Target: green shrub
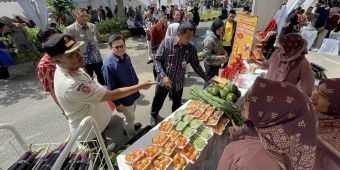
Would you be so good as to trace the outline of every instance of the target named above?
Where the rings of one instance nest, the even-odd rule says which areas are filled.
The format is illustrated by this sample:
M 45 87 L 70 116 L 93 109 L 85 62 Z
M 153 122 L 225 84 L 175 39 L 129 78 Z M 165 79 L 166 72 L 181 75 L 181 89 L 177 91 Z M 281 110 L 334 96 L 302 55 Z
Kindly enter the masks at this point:
M 121 31 L 120 32 L 120 33 L 125 39 L 131 37 L 131 32 L 128 30 L 123 30 Z
M 32 28 L 26 27 L 25 28 L 28 33 L 30 38 L 33 42 L 34 44 L 37 48 L 38 49 L 41 51 L 41 44 L 38 40 L 37 37 L 37 33 L 41 30 L 39 29 L 41 28 L 37 27 Z
M 57 25 L 57 29 L 61 31 L 62 32 L 64 32 L 65 28 L 65 25 L 58 22 Z
M 204 21 L 208 21 L 213 18 L 216 18 L 221 15 L 221 9 L 214 10 L 210 9 L 208 9 L 204 11 L 200 16 L 200 18 Z
M 125 17 L 119 17 L 117 18 L 109 19 L 102 21 L 101 21 L 97 24 L 97 28 L 100 34 L 110 34 L 119 32 L 128 28 L 127 23 L 127 18 Z
M 3 41 L 6 45 L 9 51 L 13 52 L 16 54 L 15 58 L 14 58 L 17 64 L 22 63 L 34 61 L 36 61 L 42 56 L 38 56 L 31 52 L 23 54 L 24 53 L 18 53 L 18 51 L 15 47 L 14 42 L 11 36 L 6 36 L 8 37 L 0 37 L 0 40 Z M 40 29 L 38 27 L 32 28 L 25 27 L 25 29 L 27 32 L 34 45 L 38 48 L 37 49 L 41 51 L 41 45 L 37 38 L 36 34 L 38 33 Z
M 100 43 L 108 43 L 109 38 L 111 34 L 100 34 Z

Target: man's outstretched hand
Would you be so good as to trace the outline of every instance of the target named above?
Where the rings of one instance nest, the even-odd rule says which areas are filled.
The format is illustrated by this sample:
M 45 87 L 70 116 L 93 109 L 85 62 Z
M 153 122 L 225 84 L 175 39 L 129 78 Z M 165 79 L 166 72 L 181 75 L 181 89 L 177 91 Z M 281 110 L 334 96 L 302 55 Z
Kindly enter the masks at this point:
M 153 85 L 157 84 L 157 82 L 149 80 L 147 80 L 145 81 L 140 84 L 143 90 L 144 88 L 144 90 L 148 89 Z

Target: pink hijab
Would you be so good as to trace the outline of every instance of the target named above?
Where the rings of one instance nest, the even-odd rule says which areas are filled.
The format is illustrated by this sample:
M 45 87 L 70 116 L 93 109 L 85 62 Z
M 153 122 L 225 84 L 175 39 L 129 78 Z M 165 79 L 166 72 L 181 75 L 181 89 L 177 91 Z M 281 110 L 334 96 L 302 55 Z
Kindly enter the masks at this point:
M 312 169 L 315 160 L 316 144 L 316 122 L 313 107 L 308 97 L 295 86 L 286 82 L 274 81 L 262 78 L 257 78 L 247 99 L 250 102 L 249 107 L 249 114 L 248 119 L 252 121 L 263 145 L 268 152 L 280 165 L 283 169 L 294 170 L 307 170 Z
M 278 74 L 267 75 L 269 79 L 273 80 L 284 81 L 286 78 L 288 74 L 291 67 L 303 59 L 305 54 L 307 54 L 307 43 L 299 34 L 291 33 L 286 35 L 279 38 L 278 40 L 281 46 L 278 50 L 278 51 L 274 53 L 272 57 L 278 57 L 279 61 L 275 62 L 272 63 L 274 69 L 278 69 L 274 72 Z M 276 55 L 278 56 L 273 56 Z
M 326 94 L 328 98 L 330 105 L 329 105 L 327 113 L 319 113 L 318 139 L 321 143 L 335 155 L 340 159 L 340 78 L 336 78 L 338 79 L 323 79 L 320 83 L 320 84 L 325 83 L 327 90 L 328 93 Z

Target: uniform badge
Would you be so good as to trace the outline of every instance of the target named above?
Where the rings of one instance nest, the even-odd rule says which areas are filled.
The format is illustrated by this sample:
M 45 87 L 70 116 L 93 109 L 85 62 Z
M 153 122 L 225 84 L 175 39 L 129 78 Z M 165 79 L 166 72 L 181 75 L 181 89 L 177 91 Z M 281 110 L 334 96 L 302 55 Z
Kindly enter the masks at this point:
M 77 90 L 82 92 L 86 94 L 89 94 L 91 92 L 91 88 L 87 85 L 83 83 L 79 85 L 77 89 Z

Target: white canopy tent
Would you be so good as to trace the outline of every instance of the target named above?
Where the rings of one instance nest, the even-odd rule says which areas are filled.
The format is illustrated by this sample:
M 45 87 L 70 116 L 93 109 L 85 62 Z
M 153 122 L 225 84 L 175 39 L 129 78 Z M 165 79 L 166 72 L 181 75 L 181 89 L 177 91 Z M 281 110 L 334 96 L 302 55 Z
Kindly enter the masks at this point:
M 254 0 L 252 12 L 253 15 L 258 16 L 257 25 L 257 30 L 264 31 L 267 26 L 269 23 L 273 18 L 276 20 L 278 27 L 278 34 L 280 34 L 286 19 L 291 11 L 299 6 L 301 6 L 302 2 L 305 4 L 310 2 L 306 2 L 312 0 L 307 0 L 305 3 L 305 0 L 288 0 L 288 1 L 285 5 L 281 5 L 283 1 L 284 0 L 269 0 L 271 1 L 265 0 Z
M 306 10 L 310 7 L 316 4 L 317 0 L 307 0 L 301 5 L 302 9 Z
M 257 23 L 256 30 L 258 30 L 263 31 L 267 26 L 274 16 L 280 7 L 283 1 L 284 0 L 253 0 L 252 13 L 252 15 L 254 15 L 258 17 L 257 19 Z
M 10 17 L 19 16 L 24 16 L 33 21 L 41 28 L 45 27 L 47 25 L 48 15 L 47 5 L 45 0 L 0 0 L 0 10 L 1 8 L 0 16 L 6 16 Z

